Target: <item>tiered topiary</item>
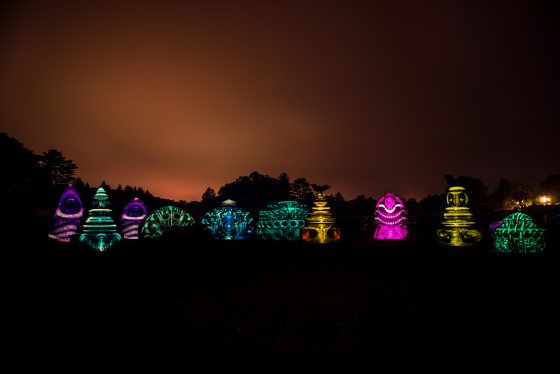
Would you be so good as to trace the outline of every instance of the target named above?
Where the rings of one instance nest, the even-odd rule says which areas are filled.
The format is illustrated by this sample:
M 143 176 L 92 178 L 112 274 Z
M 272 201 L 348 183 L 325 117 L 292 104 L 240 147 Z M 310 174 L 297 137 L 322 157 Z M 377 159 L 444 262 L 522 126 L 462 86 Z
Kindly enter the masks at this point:
M 112 211 L 110 208 L 111 204 L 109 198 L 104 189 L 101 186 L 96 193 L 91 204 L 91 208 L 82 233 L 79 238 L 80 242 L 86 243 L 92 248 L 99 251 L 105 251 L 122 240 L 122 236 L 117 232 L 115 224 L 111 215 Z
M 468 201 L 468 197 L 465 192 L 465 188 L 458 186 L 454 186 L 449 188 L 447 195 L 447 206 L 445 210 L 443 223 L 444 228 L 438 230 L 437 235 L 438 240 L 445 245 L 456 246 L 469 246 L 478 243 L 482 237 L 481 232 L 473 228 L 475 224 L 473 220 L 473 216 L 470 210 L 467 206 Z
M 335 220 L 330 211 L 326 197 L 323 193 L 316 193 L 316 199 L 310 215 L 306 221 L 306 225 L 302 231 L 302 240 L 315 243 L 326 243 L 336 241 L 340 239 L 340 228 L 334 227 L 335 223 Z

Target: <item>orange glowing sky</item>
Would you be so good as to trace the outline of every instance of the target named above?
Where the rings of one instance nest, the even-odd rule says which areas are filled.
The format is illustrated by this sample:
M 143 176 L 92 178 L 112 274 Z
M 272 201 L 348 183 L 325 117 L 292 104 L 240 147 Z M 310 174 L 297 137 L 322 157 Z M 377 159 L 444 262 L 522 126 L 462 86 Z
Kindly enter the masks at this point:
M 38 153 L 56 147 L 79 166 L 78 175 L 93 185 L 102 183 L 143 186 L 157 196 L 198 201 L 207 186 L 219 187 L 255 170 L 275 177 L 285 171 L 292 177 L 307 177 L 311 182 L 329 184 L 350 199 L 361 193 L 376 197 L 391 189 L 404 196 L 421 197 L 429 193 L 440 193 L 445 187 L 444 173 L 477 176 L 492 184 L 501 176 L 515 181 L 536 184 L 549 174 L 557 173 L 560 97 L 558 8 L 547 2 L 380 2 L 367 5 L 361 2 L 309 2 L 299 1 L 183 3 L 171 1 L 110 1 L 26 1 L 3 5 L 0 74 L 0 129 Z

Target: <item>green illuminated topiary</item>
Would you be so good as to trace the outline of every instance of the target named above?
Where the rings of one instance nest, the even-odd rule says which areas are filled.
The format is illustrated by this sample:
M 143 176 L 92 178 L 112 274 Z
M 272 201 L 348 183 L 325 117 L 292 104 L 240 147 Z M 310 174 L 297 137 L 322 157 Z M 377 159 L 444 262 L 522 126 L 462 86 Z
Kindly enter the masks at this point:
M 169 229 L 173 227 L 189 227 L 194 225 L 194 219 L 184 210 L 180 208 L 172 206 L 167 206 L 158 209 L 148 216 L 142 228 L 142 233 L 144 238 L 161 238 L 164 233 Z
M 512 253 L 535 253 L 543 251 L 545 247 L 545 230 L 537 227 L 533 220 L 529 215 L 519 212 L 515 212 L 504 219 L 502 224 L 495 229 L 493 235 L 493 239 L 494 247 L 497 252 Z
M 84 226 L 83 233 L 79 236 L 79 241 L 87 244 L 92 248 L 99 251 L 105 251 L 115 244 L 122 240 L 122 236 L 116 231 L 116 225 L 111 216 L 112 211 L 110 208 L 111 204 L 109 198 L 104 189 L 101 186 L 97 191 L 94 197 L 89 211 L 89 215 Z

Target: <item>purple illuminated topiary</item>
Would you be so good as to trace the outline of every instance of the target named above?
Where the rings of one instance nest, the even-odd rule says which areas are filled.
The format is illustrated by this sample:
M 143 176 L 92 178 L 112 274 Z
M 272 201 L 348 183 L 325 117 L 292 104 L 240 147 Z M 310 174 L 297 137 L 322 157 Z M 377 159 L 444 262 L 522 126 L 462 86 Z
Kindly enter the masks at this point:
M 72 236 L 76 235 L 80 228 L 82 218 L 84 209 L 80 197 L 71 183 L 68 186 L 61 196 L 52 221 L 50 231 L 47 237 L 63 242 L 69 242 Z
M 139 198 L 134 198 L 125 206 L 122 213 L 120 225 L 121 227 L 121 232 L 123 235 L 124 239 L 139 239 L 139 231 L 140 227 L 143 223 L 147 215 L 147 208 L 145 204 Z

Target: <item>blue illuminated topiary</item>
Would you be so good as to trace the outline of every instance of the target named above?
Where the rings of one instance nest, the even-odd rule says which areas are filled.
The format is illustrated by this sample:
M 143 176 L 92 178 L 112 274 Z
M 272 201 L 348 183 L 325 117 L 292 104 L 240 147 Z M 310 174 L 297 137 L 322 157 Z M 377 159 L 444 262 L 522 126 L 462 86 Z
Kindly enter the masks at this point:
M 235 201 L 230 200 L 225 200 L 221 206 L 205 214 L 202 220 L 202 224 L 206 229 L 210 231 L 215 239 L 224 240 L 241 240 L 246 239 L 252 235 L 254 230 L 252 224 L 253 219 L 249 217 L 249 213 L 236 207 Z

